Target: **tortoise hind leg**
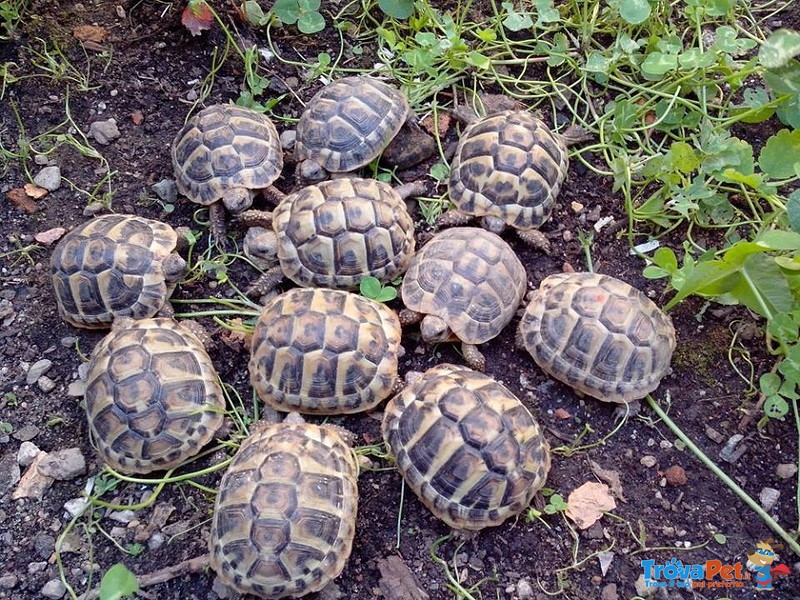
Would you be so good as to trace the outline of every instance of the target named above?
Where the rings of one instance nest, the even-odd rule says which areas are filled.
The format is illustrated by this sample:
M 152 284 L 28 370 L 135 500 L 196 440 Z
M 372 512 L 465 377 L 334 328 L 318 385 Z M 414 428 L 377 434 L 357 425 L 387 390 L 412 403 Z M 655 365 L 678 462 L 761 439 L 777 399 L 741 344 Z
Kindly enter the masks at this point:
M 271 291 L 283 280 L 284 276 L 280 266 L 276 266 L 266 271 L 251 285 L 247 289 L 245 293 L 249 297 L 265 295 Z
M 463 356 L 469 367 L 477 371 L 483 372 L 485 371 L 486 361 L 484 356 L 478 349 L 476 345 L 463 342 L 461 347 Z
M 470 222 L 473 217 L 457 210 L 450 210 L 436 218 L 436 224 L 437 228 L 458 226 L 459 225 L 464 225 Z
M 539 229 L 531 229 L 529 230 L 517 230 L 518 237 L 524 242 L 532 247 L 542 251 L 547 255 L 551 254 L 551 245 L 548 238 Z

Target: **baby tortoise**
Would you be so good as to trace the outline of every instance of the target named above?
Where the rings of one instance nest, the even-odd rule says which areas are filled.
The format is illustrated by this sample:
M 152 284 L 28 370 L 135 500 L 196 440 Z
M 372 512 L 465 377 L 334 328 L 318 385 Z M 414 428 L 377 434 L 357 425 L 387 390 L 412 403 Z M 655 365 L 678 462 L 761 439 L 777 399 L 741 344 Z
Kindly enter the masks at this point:
M 168 298 L 185 273 L 186 263 L 176 251 L 179 239 L 178 234 L 168 224 L 132 215 L 112 214 L 97 217 L 78 226 L 59 241 L 51 257 L 51 272 L 59 313 L 64 320 L 74 326 L 84 328 L 108 328 L 115 318 L 128 316 L 137 319 L 152 317 L 158 313 L 171 314 Z
M 262 310 L 253 334 L 249 367 L 252 385 L 262 400 L 276 410 L 315 414 L 343 414 L 369 410 L 391 394 L 396 385 L 401 332 L 398 316 L 383 304 L 355 294 L 339 290 L 295 288 L 274 298 Z
M 250 208 L 256 191 L 269 188 L 280 175 L 283 168 L 283 153 L 276 128 L 267 116 L 246 107 L 219 104 L 208 107 L 191 118 L 178 133 L 173 141 L 171 155 L 178 190 L 193 202 L 209 207 L 209 217 L 213 237 L 218 244 L 225 246 L 225 208 L 235 214 Z
M 400 314 L 401 323 L 405 325 L 419 322 L 423 340 L 429 343 L 461 340 L 463 356 L 469 366 L 483 372 L 486 359 L 476 346 L 496 337 L 513 317 L 525 294 L 527 283 L 527 274 L 521 262 L 508 244 L 497 235 L 479 228 L 457 227 L 439 232 L 416 254 L 403 280 L 401 295 L 406 308 Z
M 543 487 L 550 467 L 549 445 L 529 411 L 510 391 L 489 377 L 462 366 L 441 364 L 425 372 L 387 404 L 382 426 L 383 436 L 406 482 L 433 514 L 455 529 L 477 530 L 497 525 L 526 509 L 537 491 Z
M 188 328 L 169 318 L 155 318 L 136 321 L 128 317 L 115 320 L 112 330 L 94 349 L 89 365 L 85 398 L 87 417 L 92 438 L 102 459 L 117 471 L 130 474 L 142 474 L 175 467 L 196 454 L 212 439 L 223 423 L 225 399 L 211 360 L 200 341 Z
M 587 132 L 579 127 L 570 127 L 562 134 L 553 133 L 540 119 L 523 110 L 507 110 L 481 118 L 469 111 L 462 110 L 456 114 L 469 122 L 460 139 L 451 166 L 448 190 L 450 199 L 456 209 L 441 216 L 438 221 L 439 226 L 466 224 L 472 217 L 481 217 L 484 228 L 499 234 L 508 226 L 512 227 L 525 242 L 549 252 L 549 243 L 546 237 L 538 230 L 549 218 L 568 169 L 568 145 L 588 139 Z
M 268 269 L 264 276 L 252 286 L 248 293 L 265 293 L 277 285 L 284 276 L 304 287 L 323 287 L 355 290 L 365 276 L 373 276 L 385 283 L 404 273 L 415 251 L 414 225 L 404 201 L 406 197 L 423 194 L 424 186 L 420 183 L 411 183 L 395 188 L 373 179 L 346 178 L 326 181 L 306 187 L 284 198 L 272 212 L 248 211 L 241 217 L 246 223 L 263 225 L 249 230 L 244 241 L 244 253 L 260 266 Z
M 322 427 L 288 418 L 284 422 L 270 425 L 260 423 L 242 444 L 221 481 L 211 525 L 210 548 L 210 563 L 223 582 L 239 592 L 270 599 L 303 596 L 320 590 L 341 573 L 351 552 L 357 518 L 357 467 L 350 448 L 337 430 L 330 426 Z
M 656 389 L 664 376 L 669 372 L 671 357 L 676 345 L 675 330 L 670 318 L 654 303 L 641 292 L 628 284 L 610 276 L 592 273 L 565 273 L 552 275 L 544 279 L 530 301 L 520 322 L 517 339 L 544 372 L 583 393 L 606 402 L 623 403 L 642 398 Z

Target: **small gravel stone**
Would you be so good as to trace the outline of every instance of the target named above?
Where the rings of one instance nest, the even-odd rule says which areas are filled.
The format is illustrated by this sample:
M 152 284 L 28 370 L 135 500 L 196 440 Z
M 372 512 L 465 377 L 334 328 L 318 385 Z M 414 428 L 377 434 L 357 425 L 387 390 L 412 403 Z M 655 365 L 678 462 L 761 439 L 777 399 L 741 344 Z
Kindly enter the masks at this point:
M 40 154 L 36 154 L 34 157 L 34 162 L 36 165 L 43 166 L 48 164 L 49 160 L 47 156 L 48 155 Z
M 21 471 L 17 463 L 12 454 L 9 453 L 0 460 L 0 495 L 3 494 L 14 486 L 20 481 L 21 475 Z
M 117 522 L 122 523 L 127 525 L 129 523 L 135 518 L 135 513 L 131 510 L 125 510 L 121 511 L 116 511 L 110 512 L 107 516 L 111 519 Z
M 635 583 L 635 588 L 638 595 L 644 598 L 652 596 L 657 590 L 657 588 L 647 587 L 644 574 L 640 574 L 638 578 Z
M 519 600 L 528 600 L 534 597 L 533 594 L 533 590 L 531 584 L 525 579 L 520 579 L 516 585 L 516 593 Z
M 618 596 L 617 587 L 615 583 L 611 583 L 603 587 L 601 591 L 601 600 L 618 600 Z
M 779 478 L 784 479 L 788 479 L 792 477 L 797 473 L 798 469 L 797 465 L 792 463 L 785 463 L 777 465 L 776 470 L 776 474 Z
M 653 467 L 658 463 L 655 457 L 651 455 L 644 455 L 640 460 L 640 464 L 647 468 L 651 468 Z
M 56 386 L 56 382 L 52 379 L 46 376 L 42 376 L 37 380 L 37 384 L 40 390 L 44 393 L 48 393 L 52 391 Z
M 18 583 L 18 578 L 15 574 L 11 573 L 7 573 L 0 576 L 0 589 L 13 589 Z
M 28 441 L 34 438 L 39 434 L 40 430 L 37 426 L 33 425 L 26 425 L 18 430 L 12 434 L 12 437 L 20 441 Z
M 89 368 L 89 362 L 83 362 L 79 365 L 78 370 L 78 374 L 81 380 L 86 380 Z
M 25 441 L 20 446 L 17 456 L 17 462 L 22 467 L 28 467 L 34 460 L 41 450 L 33 443 L 29 441 Z
M 759 500 L 763 509 L 768 512 L 772 510 L 776 505 L 780 495 L 780 492 L 776 489 L 768 487 L 763 487 L 759 495 Z
M 73 518 L 79 516 L 85 509 L 88 504 L 88 499 L 84 497 L 80 497 L 69 500 L 64 503 L 64 508 Z
M 66 588 L 60 579 L 50 579 L 42 588 L 40 592 L 42 596 L 55 600 L 63 598 L 66 593 Z
M 43 533 L 36 534 L 34 541 L 34 548 L 37 555 L 43 559 L 49 559 L 55 548 L 55 538 L 51 535 Z
M 89 131 L 89 136 L 93 137 L 99 144 L 106 145 L 121 135 L 116 123 L 115 119 L 112 118 L 105 121 L 96 121 L 90 124 Z
M 51 192 L 57 190 L 61 185 L 62 180 L 60 167 L 56 166 L 46 166 L 34 177 L 34 184 Z
M 165 536 L 160 532 L 156 532 L 147 540 L 147 545 L 150 550 L 156 550 L 160 548 L 164 544 L 165 540 Z
M 27 564 L 27 570 L 28 574 L 34 574 L 42 572 L 46 569 L 48 564 L 47 561 L 37 561 Z
M 744 436 L 740 434 L 734 434 L 729 438 L 720 452 L 720 458 L 730 463 L 735 463 L 743 454 L 747 448 L 747 444 L 739 444 L 744 438 Z
M 295 130 L 284 130 L 280 135 L 280 140 L 281 146 L 284 150 L 289 151 L 293 151 L 295 144 L 297 135 Z
M 62 553 L 78 553 L 82 549 L 83 545 L 80 535 L 74 532 L 70 532 L 61 538 L 60 551 Z
M 93 216 L 97 214 L 105 209 L 105 204 L 98 202 L 92 202 L 85 207 L 83 211 L 83 216 Z
M 70 383 L 67 389 L 67 395 L 71 397 L 80 397 L 84 395 L 86 387 L 86 382 L 82 380 L 77 380 Z
M 174 179 L 166 178 L 151 186 L 153 190 L 160 199 L 166 202 L 172 203 L 177 202 L 178 192 L 176 183 Z
M 49 453 L 47 457 L 39 464 L 38 470 L 40 474 L 50 477 L 56 480 L 69 480 L 86 473 L 86 461 L 79 448 L 70 448 Z
M 665 476 L 668 484 L 674 486 L 681 486 L 686 484 L 688 480 L 684 469 L 678 465 L 672 465 L 665 472 Z
M 60 339 L 60 345 L 65 348 L 70 348 L 74 347 L 77 340 L 77 338 L 73 336 L 66 336 Z
M 29 369 L 26 376 L 26 382 L 29 386 L 33 384 L 52 367 L 52 361 L 48 359 L 41 359 L 33 364 Z

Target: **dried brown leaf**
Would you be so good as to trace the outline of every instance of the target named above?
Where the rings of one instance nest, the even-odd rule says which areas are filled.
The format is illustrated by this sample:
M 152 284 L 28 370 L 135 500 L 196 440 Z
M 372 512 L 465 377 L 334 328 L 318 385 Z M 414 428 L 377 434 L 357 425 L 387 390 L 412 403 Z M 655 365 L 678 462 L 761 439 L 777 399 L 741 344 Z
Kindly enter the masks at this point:
M 597 482 L 587 482 L 571 492 L 568 497 L 566 515 L 572 519 L 580 529 L 588 529 L 602 517 L 604 511 L 616 509 L 616 504 L 608 486 Z
M 15 207 L 28 213 L 33 213 L 37 211 L 38 207 L 31 197 L 27 194 L 24 188 L 15 188 L 6 193 L 7 198 Z
M 600 479 L 610 486 L 612 494 L 623 502 L 627 502 L 624 496 L 619 474 L 617 471 L 606 469 L 602 467 L 595 461 L 590 461 L 590 466 L 593 473 Z
M 190 31 L 193 36 L 200 35 L 203 30 L 210 30 L 213 20 L 213 14 L 207 3 L 203 0 L 190 0 L 183 12 L 181 21 L 184 26 Z
M 83 42 L 92 42 L 98 44 L 103 42 L 108 37 L 108 31 L 103 27 L 92 25 L 78 25 L 73 30 L 73 34 L 75 38 Z
M 39 199 L 45 196 L 49 193 L 48 190 L 31 183 L 26 183 L 23 188 L 26 194 L 30 197 L 34 199 Z
M 143 122 L 144 118 L 142 111 L 138 110 L 136 110 L 131 113 L 131 119 L 134 125 L 139 125 Z

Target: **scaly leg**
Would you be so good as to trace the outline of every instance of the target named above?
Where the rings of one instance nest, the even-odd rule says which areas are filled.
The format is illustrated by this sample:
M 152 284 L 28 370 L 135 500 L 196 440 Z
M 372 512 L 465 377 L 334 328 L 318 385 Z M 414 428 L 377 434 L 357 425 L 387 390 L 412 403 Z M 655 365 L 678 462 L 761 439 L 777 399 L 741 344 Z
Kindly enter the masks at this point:
M 465 342 L 462 342 L 462 352 L 467 365 L 471 368 L 477 371 L 483 372 L 485 371 L 486 361 L 484 356 L 474 344 L 469 344 Z
M 261 296 L 266 294 L 271 291 L 283 280 L 284 276 L 279 265 L 268 270 L 255 281 L 246 291 L 246 296 Z
M 527 244 L 547 254 L 551 254 L 551 245 L 547 237 L 539 230 L 535 229 L 529 230 L 517 230 L 517 236 Z

